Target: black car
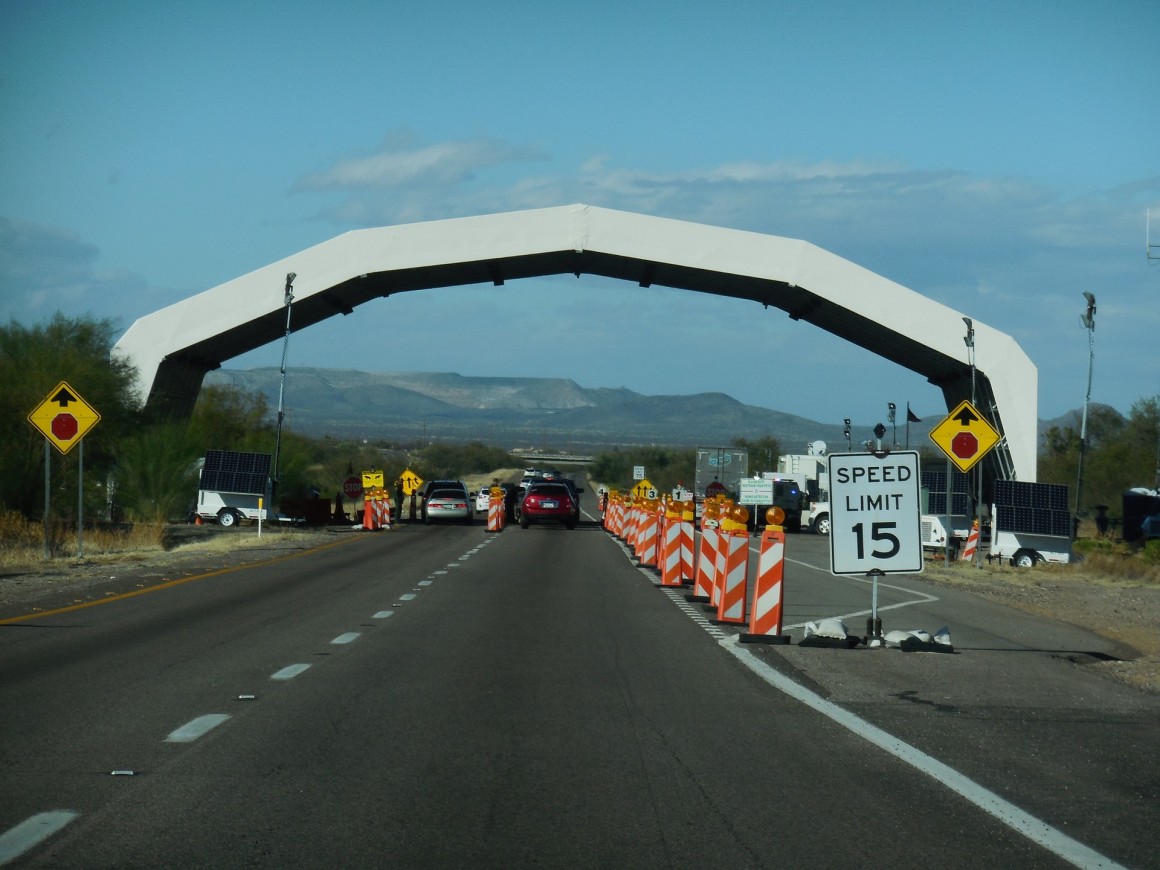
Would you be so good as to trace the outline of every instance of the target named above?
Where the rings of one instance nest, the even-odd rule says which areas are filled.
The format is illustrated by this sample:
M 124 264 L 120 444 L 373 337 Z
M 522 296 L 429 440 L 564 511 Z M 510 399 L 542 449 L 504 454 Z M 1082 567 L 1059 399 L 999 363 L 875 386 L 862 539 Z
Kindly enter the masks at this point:
M 773 482 L 773 504 L 755 505 L 751 507 L 750 523 L 753 528 L 759 529 L 765 526 L 765 513 L 772 505 L 781 508 L 786 515 L 781 524 L 788 531 L 800 532 L 802 519 L 803 504 L 809 496 L 805 495 L 794 481 L 779 480 Z

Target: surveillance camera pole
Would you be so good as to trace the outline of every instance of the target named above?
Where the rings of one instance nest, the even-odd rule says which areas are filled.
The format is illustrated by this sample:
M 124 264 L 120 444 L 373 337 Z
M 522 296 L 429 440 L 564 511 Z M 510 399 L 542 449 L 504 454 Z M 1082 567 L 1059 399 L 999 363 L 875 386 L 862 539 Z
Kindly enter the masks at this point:
M 273 465 L 271 499 L 278 485 L 279 479 L 279 464 L 282 428 L 284 417 L 284 393 L 288 345 L 291 329 L 291 306 L 293 299 L 293 283 L 296 278 L 296 273 L 287 273 L 284 294 L 284 302 L 286 310 L 286 321 L 280 375 L 279 399 L 278 403 L 275 451 Z
M 1077 534 L 1080 514 L 1083 482 L 1083 466 L 1086 443 L 1086 435 L 1089 405 L 1091 396 L 1094 358 L 1094 318 L 1096 311 L 1096 301 L 1093 293 L 1085 292 L 1084 296 L 1087 302 L 1086 312 L 1080 316 L 1081 324 L 1088 330 L 1089 361 L 1087 383 L 1081 426 L 1075 503 L 1073 535 Z

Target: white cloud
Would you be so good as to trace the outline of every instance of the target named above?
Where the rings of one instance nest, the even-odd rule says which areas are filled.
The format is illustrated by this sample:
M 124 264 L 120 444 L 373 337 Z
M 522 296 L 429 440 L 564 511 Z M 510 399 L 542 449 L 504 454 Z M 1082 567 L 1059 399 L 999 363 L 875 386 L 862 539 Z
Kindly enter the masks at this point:
M 504 142 L 488 139 L 472 139 L 439 143 L 422 147 L 405 147 L 397 141 L 389 140 L 379 152 L 365 157 L 342 160 L 329 169 L 304 176 L 296 185 L 297 190 L 362 190 L 416 186 L 444 186 L 460 184 L 473 179 L 477 171 L 509 163 L 521 163 L 543 158 L 535 149 L 516 147 Z
M 135 317 L 140 297 L 148 293 L 144 280 L 140 276 L 120 270 L 100 270 L 96 268 L 99 252 L 96 246 L 83 240 L 72 230 L 7 218 L 0 218 L 0 319 L 9 319 L 28 324 L 46 320 L 60 310 L 73 315 L 90 311 L 100 318 Z

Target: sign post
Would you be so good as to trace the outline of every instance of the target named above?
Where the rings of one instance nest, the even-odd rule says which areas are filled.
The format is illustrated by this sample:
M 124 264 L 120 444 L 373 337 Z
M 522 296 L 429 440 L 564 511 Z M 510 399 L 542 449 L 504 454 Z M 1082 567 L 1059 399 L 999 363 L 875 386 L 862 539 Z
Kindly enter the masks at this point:
M 81 445 L 78 463 L 78 536 L 77 557 L 83 558 L 83 436 L 101 420 L 100 414 L 83 399 L 67 382 L 62 381 L 29 413 L 28 420 L 46 437 L 45 454 L 45 504 L 44 508 L 45 560 L 52 558 L 49 540 L 50 501 L 50 452 L 47 445 L 51 443 L 65 456 L 74 446 Z
M 919 459 L 915 451 L 882 452 L 855 454 L 830 454 L 828 461 L 831 502 L 831 570 L 835 575 L 864 574 L 872 578 L 872 609 L 867 625 L 867 644 L 882 645 L 881 621 L 878 616 L 878 577 L 893 573 L 920 573 L 923 568 Z

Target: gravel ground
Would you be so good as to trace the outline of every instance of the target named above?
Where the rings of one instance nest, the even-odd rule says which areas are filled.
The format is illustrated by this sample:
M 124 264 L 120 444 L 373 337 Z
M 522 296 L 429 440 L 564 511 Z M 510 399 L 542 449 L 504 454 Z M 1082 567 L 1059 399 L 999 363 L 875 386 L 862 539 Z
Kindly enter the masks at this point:
M 1108 676 L 1149 691 L 1160 693 L 1160 587 L 1122 583 L 1106 577 L 1082 575 L 1061 567 L 1040 565 L 1030 569 L 988 566 L 978 569 L 968 565 L 946 567 L 928 562 L 923 575 L 924 580 L 952 586 L 1021 610 L 1080 626 L 1135 650 L 1137 656 L 1130 660 L 1102 662 L 1094 666 Z
M 79 561 L 42 562 L 8 569 L 0 575 L 0 622 L 60 607 L 74 606 L 189 576 L 275 558 L 285 558 L 315 547 L 342 544 L 367 534 L 350 527 L 266 531 L 259 540 L 253 527 L 223 530 L 215 526 L 173 526 L 168 534 L 172 549 L 118 556 L 98 556 Z M 1137 655 L 1129 660 L 1100 663 L 1094 666 L 1109 677 L 1160 694 L 1160 587 L 1122 584 L 1103 577 L 1079 575 L 1047 565 L 1020 571 L 1007 567 L 984 566 L 982 570 L 960 565 L 945 567 L 936 559 L 927 565 L 923 580 L 953 586 L 1018 609 L 1081 626 L 1134 649 Z

